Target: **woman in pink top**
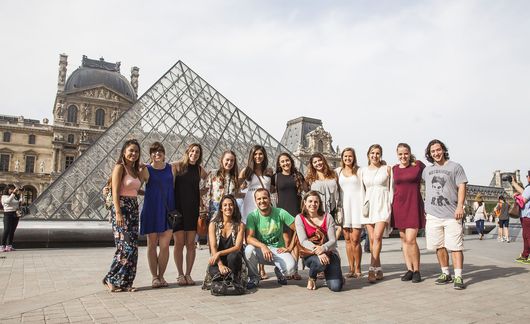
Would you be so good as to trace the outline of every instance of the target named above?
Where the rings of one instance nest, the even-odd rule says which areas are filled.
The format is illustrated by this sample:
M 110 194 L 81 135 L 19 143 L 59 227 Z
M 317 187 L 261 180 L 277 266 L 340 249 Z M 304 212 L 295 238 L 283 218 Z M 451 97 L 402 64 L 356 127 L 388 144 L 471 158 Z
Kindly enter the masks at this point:
M 140 148 L 139 143 L 134 138 L 125 142 L 123 146 L 118 160 L 112 172 L 112 189 L 113 205 L 111 211 L 111 218 L 116 248 L 115 254 L 109 271 L 103 280 L 104 286 L 112 292 L 121 291 L 137 291 L 132 285 L 136 274 L 138 254 L 138 243 L 139 213 L 137 195 L 139 189 L 143 181 L 146 177 L 147 169 L 140 170 L 140 165 L 139 161 L 140 153 Z

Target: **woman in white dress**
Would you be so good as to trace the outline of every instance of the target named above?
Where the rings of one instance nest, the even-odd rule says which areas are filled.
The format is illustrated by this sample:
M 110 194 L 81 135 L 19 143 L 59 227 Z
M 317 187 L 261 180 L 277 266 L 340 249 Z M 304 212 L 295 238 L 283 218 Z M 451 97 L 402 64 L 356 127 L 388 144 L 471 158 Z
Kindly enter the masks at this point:
M 241 213 L 243 225 L 245 224 L 249 213 L 256 209 L 257 207 L 255 203 L 254 194 L 257 189 L 264 188 L 270 191 L 271 179 L 273 172 L 272 168 L 268 168 L 268 160 L 266 151 L 264 147 L 260 145 L 254 145 L 249 153 L 247 165 L 239 174 L 239 182 L 241 185 L 241 193 L 244 194 L 243 203 Z M 268 277 L 264 269 L 263 265 L 260 265 L 260 274 L 262 279 L 267 279 Z
M 350 271 L 346 276 L 350 278 L 362 278 L 361 265 L 362 250 L 360 242 L 360 238 L 362 230 L 361 217 L 362 196 L 361 189 L 361 182 L 358 173 L 359 168 L 357 161 L 355 150 L 348 147 L 343 150 L 341 154 L 341 166 L 334 171 L 337 173 L 340 190 L 339 198 L 339 204 L 342 204 L 343 216 L 343 232 Z
M 241 183 L 242 192 L 246 194 L 243 201 L 242 214 L 242 220 L 245 225 L 248 214 L 257 208 L 254 198 L 254 192 L 259 188 L 264 188 L 270 191 L 271 177 L 273 172 L 272 169 L 268 168 L 268 160 L 266 151 L 264 147 L 260 145 L 254 145 L 250 151 L 247 166 L 240 172 L 239 179 L 239 183 Z
M 363 186 L 360 188 L 363 195 L 363 203 L 368 201 L 369 211 L 367 215 L 362 216 L 361 223 L 366 226 L 368 233 L 370 242 L 371 260 L 368 275 L 368 281 L 372 283 L 383 278 L 383 272 L 381 266 L 380 256 L 383 234 L 390 220 L 392 192 L 391 183 L 391 169 L 382 159 L 382 147 L 378 144 L 374 144 L 369 147 L 367 155 L 369 165 L 360 169 L 360 174 Z

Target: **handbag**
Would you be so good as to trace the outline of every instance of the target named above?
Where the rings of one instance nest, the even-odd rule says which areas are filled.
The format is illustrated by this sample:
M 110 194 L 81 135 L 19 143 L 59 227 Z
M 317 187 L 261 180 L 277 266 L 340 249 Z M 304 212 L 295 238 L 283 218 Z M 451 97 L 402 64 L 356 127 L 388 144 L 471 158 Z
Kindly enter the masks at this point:
M 328 241 L 327 233 L 319 226 L 315 224 L 308 218 L 305 219 L 310 223 L 310 224 L 316 228 L 315 233 L 310 237 L 308 237 L 308 240 L 317 246 L 320 246 L 324 244 Z M 299 239 L 297 237 L 297 243 L 299 254 L 302 258 L 304 258 L 315 254 L 313 250 L 308 249 L 301 244 Z M 305 217 L 301 215 L 300 217 Z
M 168 209 L 166 216 L 166 218 L 171 229 L 173 229 L 177 226 L 183 223 L 183 215 L 177 210 L 173 210 L 169 211 Z M 166 204 L 166 208 L 167 210 L 167 206 Z
M 516 218 L 516 219 L 520 218 L 520 215 L 521 211 L 519 206 L 517 202 L 515 202 L 511 207 L 508 213 L 511 218 Z
M 203 237 L 207 235 L 208 231 L 208 211 L 205 206 L 201 204 L 199 215 L 197 222 L 197 234 L 201 237 Z
M 370 213 L 370 204 L 369 200 L 365 200 L 362 207 L 362 213 L 363 217 L 364 217 L 368 218 Z
M 245 294 L 246 290 L 242 283 L 234 279 L 234 274 L 230 273 L 224 276 L 218 272 L 212 279 L 210 290 L 211 294 L 215 296 L 238 295 Z

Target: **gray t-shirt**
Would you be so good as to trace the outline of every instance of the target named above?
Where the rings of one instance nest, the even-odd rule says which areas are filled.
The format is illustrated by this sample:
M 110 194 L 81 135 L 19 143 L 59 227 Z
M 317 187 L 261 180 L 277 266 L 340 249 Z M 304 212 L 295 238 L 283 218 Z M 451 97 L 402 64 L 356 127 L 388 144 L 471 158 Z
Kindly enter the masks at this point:
M 442 167 L 436 164 L 428 166 L 423 170 L 422 176 L 425 182 L 425 213 L 441 218 L 454 218 L 455 213 L 458 201 L 458 185 L 469 182 L 461 165 L 452 161 L 447 161 Z

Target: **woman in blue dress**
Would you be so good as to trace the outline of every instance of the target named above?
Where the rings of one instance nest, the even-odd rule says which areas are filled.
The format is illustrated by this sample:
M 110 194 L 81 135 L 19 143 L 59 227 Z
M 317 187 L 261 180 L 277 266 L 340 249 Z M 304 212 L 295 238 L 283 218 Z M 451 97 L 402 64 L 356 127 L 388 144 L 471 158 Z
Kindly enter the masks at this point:
M 163 145 L 158 142 L 154 142 L 149 149 L 151 164 L 146 166 L 148 173 L 143 206 L 141 214 L 141 222 L 140 233 L 147 236 L 147 253 L 149 268 L 152 275 L 152 288 L 168 287 L 168 282 L 164 279 L 164 275 L 169 259 L 169 246 L 172 235 L 172 230 L 169 225 L 166 217 L 167 211 L 175 209 L 174 190 L 173 182 L 174 180 L 174 174 L 172 166 L 165 162 L 165 150 Z M 159 251 L 157 255 L 157 246 L 159 246 Z

